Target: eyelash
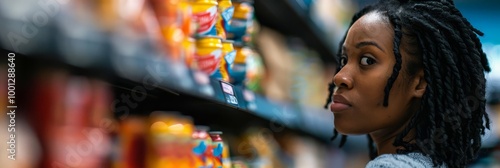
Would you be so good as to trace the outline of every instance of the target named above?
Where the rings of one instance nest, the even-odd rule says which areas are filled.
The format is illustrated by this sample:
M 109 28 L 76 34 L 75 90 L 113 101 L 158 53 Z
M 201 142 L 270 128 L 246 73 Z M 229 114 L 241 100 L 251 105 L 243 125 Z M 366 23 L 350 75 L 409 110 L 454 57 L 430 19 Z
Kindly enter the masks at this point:
M 360 63 L 358 63 L 362 66 L 367 66 L 372 65 L 376 63 L 376 60 L 373 58 L 369 56 L 362 56 L 360 60 Z M 347 57 L 346 55 L 342 55 L 339 62 L 342 69 L 342 67 L 344 67 L 347 63 Z M 367 65 L 365 65 L 361 62 L 363 62 L 363 59 L 367 59 L 366 61 L 368 62 L 369 61 L 373 62 L 370 64 L 367 63 Z M 345 64 L 344 62 L 345 60 Z

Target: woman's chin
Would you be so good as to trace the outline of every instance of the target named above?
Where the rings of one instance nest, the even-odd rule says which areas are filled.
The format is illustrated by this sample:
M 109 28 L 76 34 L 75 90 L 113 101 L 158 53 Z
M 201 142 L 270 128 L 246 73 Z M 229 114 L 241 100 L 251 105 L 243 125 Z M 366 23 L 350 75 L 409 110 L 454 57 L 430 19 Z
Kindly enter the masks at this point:
M 355 131 L 351 130 L 352 129 L 347 129 L 343 127 L 341 127 L 335 126 L 335 130 L 336 129 L 338 133 L 345 135 L 351 135 L 356 134 Z
M 342 127 L 335 127 L 335 128 L 339 134 L 348 135 L 357 135 L 368 134 L 368 132 L 352 129 L 342 129 Z
M 359 124 L 353 124 L 357 122 L 344 122 L 335 120 L 334 124 L 334 128 L 336 129 L 338 133 L 346 135 L 355 135 L 366 134 L 370 132 L 360 127 L 359 128 Z

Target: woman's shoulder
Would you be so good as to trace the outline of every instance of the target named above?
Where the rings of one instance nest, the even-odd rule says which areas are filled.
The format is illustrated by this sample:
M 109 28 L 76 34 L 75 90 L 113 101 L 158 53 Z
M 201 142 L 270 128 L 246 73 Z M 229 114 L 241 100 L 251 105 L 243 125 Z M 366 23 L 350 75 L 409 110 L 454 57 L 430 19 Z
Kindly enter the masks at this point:
M 423 168 L 434 167 L 433 164 L 432 159 L 426 156 L 421 153 L 410 153 L 406 154 L 384 154 L 379 156 L 367 164 L 366 168 L 400 168 Z M 447 167 L 445 166 L 438 166 L 441 167 Z

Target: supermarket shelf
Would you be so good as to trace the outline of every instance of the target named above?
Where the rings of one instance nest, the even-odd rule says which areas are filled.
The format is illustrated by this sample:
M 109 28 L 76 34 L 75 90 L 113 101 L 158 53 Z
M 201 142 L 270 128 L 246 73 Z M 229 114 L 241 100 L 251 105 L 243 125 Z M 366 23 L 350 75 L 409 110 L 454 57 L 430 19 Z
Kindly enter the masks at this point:
M 316 23 L 310 18 L 308 10 L 303 7 L 298 1 L 301 0 L 255 0 L 254 4 L 256 17 L 260 24 L 278 31 L 286 35 L 298 37 L 304 40 L 305 43 L 310 47 L 316 50 L 321 59 L 325 63 L 331 63 L 336 64 L 335 55 L 336 47 L 331 39 L 327 39 L 326 33 L 322 31 Z
M 272 101 L 237 86 L 233 86 L 233 95 L 237 103 L 228 101 L 228 93 L 224 91 L 222 85 L 231 86 L 214 79 L 204 78 L 197 73 L 187 69 L 183 66 L 179 66 L 165 59 L 159 58 L 152 44 L 147 42 L 109 34 L 88 29 L 87 36 L 69 36 L 55 24 L 50 24 L 38 30 L 38 34 L 29 40 L 18 53 L 27 55 L 21 58 L 37 66 L 44 65 L 51 67 L 62 67 L 77 73 L 102 79 L 110 83 L 116 91 L 115 96 L 116 100 L 120 100 L 121 95 L 140 97 L 135 100 L 138 106 L 130 107 L 131 111 L 146 115 L 154 110 L 179 111 L 193 117 L 196 123 L 207 124 L 216 123 L 226 129 L 236 129 L 256 125 L 271 129 L 277 133 L 287 130 L 313 137 L 328 144 L 332 133 L 333 126 L 331 114 L 320 110 L 296 106 L 289 103 Z M 0 34 L 5 35 L 12 33 L 23 34 L 15 27 L 23 24 L 22 23 L 3 20 L 6 26 L 0 27 Z M 12 43 L 2 43 L 2 48 L 14 51 Z M 127 107 L 127 103 L 119 102 L 116 106 Z M 116 107 L 115 116 L 120 117 L 121 113 Z M 4 35 L 2 41 L 7 41 Z M 117 41 L 121 46 L 117 47 Z M 238 132 L 243 130 L 234 130 Z

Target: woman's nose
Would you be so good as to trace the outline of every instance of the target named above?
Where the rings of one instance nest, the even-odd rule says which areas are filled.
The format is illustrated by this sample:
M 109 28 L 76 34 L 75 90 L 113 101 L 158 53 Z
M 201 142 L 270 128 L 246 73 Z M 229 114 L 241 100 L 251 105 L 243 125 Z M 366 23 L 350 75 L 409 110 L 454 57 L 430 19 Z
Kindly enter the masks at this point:
M 334 77 L 334 83 L 340 90 L 340 88 L 351 89 L 353 86 L 353 81 L 348 69 L 349 68 L 343 67 Z

